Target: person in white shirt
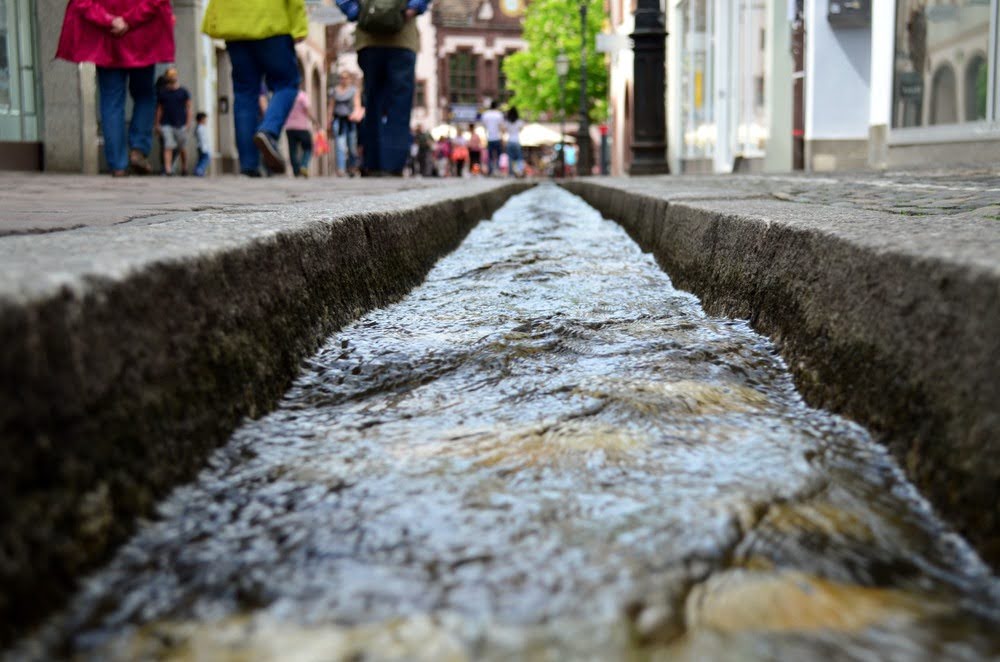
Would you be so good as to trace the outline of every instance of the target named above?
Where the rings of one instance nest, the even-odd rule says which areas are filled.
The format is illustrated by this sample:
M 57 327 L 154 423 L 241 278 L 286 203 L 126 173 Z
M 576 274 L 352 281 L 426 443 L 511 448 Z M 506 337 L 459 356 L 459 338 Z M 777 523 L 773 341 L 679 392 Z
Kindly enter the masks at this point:
M 502 134 L 504 126 L 504 115 L 499 109 L 499 105 L 496 100 L 491 103 L 490 109 L 482 113 L 481 120 L 486 132 L 487 138 L 488 162 L 488 173 L 491 177 L 497 172 L 499 157 L 502 151 Z

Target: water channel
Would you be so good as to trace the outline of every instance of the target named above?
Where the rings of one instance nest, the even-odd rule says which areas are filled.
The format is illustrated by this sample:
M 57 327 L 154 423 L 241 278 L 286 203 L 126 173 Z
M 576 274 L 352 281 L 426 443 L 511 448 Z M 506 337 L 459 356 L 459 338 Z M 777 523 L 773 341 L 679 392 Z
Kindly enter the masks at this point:
M 804 405 L 772 344 L 740 321 L 710 317 L 614 224 L 565 191 L 544 185 L 515 197 L 436 267 L 424 283 L 398 304 L 371 313 L 338 333 L 309 361 L 276 412 L 242 426 L 195 483 L 178 489 L 107 567 L 93 576 L 41 640 L 80 659 L 486 660 L 829 659 L 980 659 L 1000 656 L 1000 593 L 995 580 L 962 539 L 950 534 L 884 451 L 856 424 Z

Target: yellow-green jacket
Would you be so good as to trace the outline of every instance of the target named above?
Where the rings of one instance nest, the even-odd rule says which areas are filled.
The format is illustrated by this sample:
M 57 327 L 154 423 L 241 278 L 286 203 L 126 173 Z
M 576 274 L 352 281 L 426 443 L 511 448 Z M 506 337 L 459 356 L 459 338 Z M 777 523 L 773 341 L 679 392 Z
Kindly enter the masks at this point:
M 308 22 L 305 6 L 305 0 L 209 0 L 202 26 L 202 31 L 211 37 L 228 41 L 257 40 L 280 35 L 289 35 L 297 39 L 308 35 Z

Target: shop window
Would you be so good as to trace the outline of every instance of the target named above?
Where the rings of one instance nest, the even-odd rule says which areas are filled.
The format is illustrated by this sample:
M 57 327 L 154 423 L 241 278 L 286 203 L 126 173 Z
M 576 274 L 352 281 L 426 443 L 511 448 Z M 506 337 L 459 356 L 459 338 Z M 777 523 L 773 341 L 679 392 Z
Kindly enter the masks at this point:
M 983 54 L 989 52 L 991 30 L 996 31 L 998 26 L 990 24 L 999 0 L 966 0 L 962 2 L 941 2 L 929 3 L 925 0 L 899 0 L 897 4 L 893 126 L 899 128 L 972 122 L 987 119 L 987 99 L 990 93 L 990 82 L 996 75 L 997 62 L 988 60 Z
M 713 3 L 702 0 L 682 0 L 677 7 L 681 25 L 680 35 L 681 43 L 681 77 L 680 84 L 683 157 L 687 159 L 705 159 L 714 156 L 716 133 L 713 87 L 714 55 L 711 36 L 714 29 Z
M 36 75 L 35 9 L 31 0 L 0 0 L 0 141 L 32 142 L 39 140 L 39 81 Z

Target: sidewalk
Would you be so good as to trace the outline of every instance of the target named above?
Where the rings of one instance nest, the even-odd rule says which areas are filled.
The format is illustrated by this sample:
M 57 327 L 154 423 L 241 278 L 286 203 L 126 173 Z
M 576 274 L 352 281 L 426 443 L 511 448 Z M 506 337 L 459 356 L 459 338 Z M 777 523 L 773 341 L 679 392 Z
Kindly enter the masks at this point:
M 284 176 L 258 179 L 225 176 L 204 178 L 148 176 L 117 180 L 107 176 L 0 173 L 0 236 L 124 224 L 148 224 L 174 220 L 192 212 L 242 209 L 258 211 L 299 203 L 343 202 L 347 198 L 393 194 L 422 189 L 460 186 L 463 180 L 449 179 L 381 179 L 335 178 L 293 179 Z
M 346 198 L 376 196 L 443 187 L 457 187 L 483 180 L 318 178 L 305 180 L 280 177 L 255 180 L 230 176 L 207 178 L 149 176 L 115 180 L 111 178 L 67 175 L 0 173 L 0 236 L 122 224 L 149 224 L 174 220 L 192 212 L 244 209 L 258 211 L 302 203 L 342 202 Z M 993 169 L 975 169 L 815 176 L 797 175 L 678 176 L 633 179 L 627 188 L 644 189 L 656 182 L 669 199 L 737 198 L 756 197 L 836 207 L 871 210 L 910 216 L 947 216 L 960 214 L 1000 218 L 1000 166 Z

